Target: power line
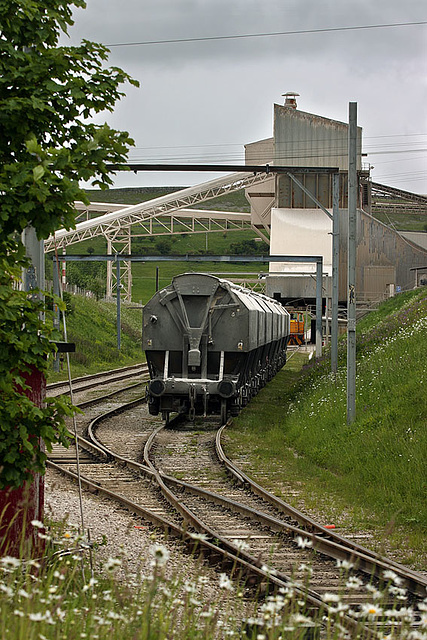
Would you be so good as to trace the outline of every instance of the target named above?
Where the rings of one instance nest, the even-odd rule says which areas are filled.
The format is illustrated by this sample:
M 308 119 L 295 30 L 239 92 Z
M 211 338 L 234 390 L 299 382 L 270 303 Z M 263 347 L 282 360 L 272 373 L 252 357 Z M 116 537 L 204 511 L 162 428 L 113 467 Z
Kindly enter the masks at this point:
M 312 29 L 289 31 L 264 33 L 242 34 L 237 34 L 225 36 L 212 36 L 189 38 L 183 38 L 147 41 L 135 42 L 115 43 L 104 45 L 110 47 L 139 46 L 167 44 L 214 41 L 223 40 L 258 38 L 280 36 L 298 35 L 309 34 L 338 32 L 386 28 L 391 28 L 413 26 L 419 26 L 426 25 L 427 21 L 421 21 L 419 22 L 393 23 L 387 24 L 364 25 L 332 28 Z

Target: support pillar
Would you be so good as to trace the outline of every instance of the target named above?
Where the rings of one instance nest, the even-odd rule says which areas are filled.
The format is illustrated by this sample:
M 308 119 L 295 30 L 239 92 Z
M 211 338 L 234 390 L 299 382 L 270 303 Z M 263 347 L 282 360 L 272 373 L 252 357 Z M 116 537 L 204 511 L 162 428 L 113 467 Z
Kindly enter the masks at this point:
M 338 313 L 339 291 L 339 173 L 332 175 L 333 185 L 333 205 L 332 254 L 332 310 L 331 333 L 331 373 L 337 373 L 338 363 Z
M 322 355 L 322 291 L 323 259 L 321 258 L 316 261 L 316 359 L 319 359 Z
M 356 273 L 356 225 L 358 180 L 357 175 L 357 103 L 349 103 L 349 152 L 348 195 L 348 285 L 347 308 L 347 423 L 351 424 L 355 419 L 356 415 L 356 283 L 355 279 Z

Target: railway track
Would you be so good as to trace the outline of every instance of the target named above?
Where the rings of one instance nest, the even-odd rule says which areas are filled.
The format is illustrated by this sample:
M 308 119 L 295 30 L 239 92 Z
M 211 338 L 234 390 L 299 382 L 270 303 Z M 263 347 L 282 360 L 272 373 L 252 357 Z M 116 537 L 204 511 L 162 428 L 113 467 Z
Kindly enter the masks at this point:
M 89 390 L 94 388 L 101 387 L 132 378 L 144 377 L 144 382 L 148 375 L 148 367 L 146 363 L 139 364 L 76 378 L 72 380 L 73 393 L 77 393 Z M 55 396 L 69 393 L 69 380 L 51 383 L 47 385 L 47 395 L 51 396 Z
M 308 610 L 336 612 L 337 605 L 329 600 L 331 592 L 340 594 L 339 622 L 363 638 L 374 637 L 378 629 L 374 622 L 375 616 L 368 614 L 376 593 L 387 586 L 387 575 L 395 576 L 405 600 L 397 601 L 391 590 L 386 606 L 397 611 L 426 595 L 427 580 L 422 576 L 345 539 L 316 523 L 257 485 L 225 456 L 221 443 L 222 428 L 207 420 L 199 425 L 181 423 L 178 429 L 166 428 L 150 416 L 139 400 L 128 405 L 115 407 L 91 421 L 87 428 L 88 440 L 79 439 L 81 451 L 80 469 L 84 486 L 112 497 L 138 516 L 183 539 L 192 550 L 197 544 L 202 553 L 210 556 L 248 584 L 263 589 L 295 590 L 305 599 Z M 72 455 L 65 460 L 59 455 L 48 463 L 75 477 L 76 471 Z

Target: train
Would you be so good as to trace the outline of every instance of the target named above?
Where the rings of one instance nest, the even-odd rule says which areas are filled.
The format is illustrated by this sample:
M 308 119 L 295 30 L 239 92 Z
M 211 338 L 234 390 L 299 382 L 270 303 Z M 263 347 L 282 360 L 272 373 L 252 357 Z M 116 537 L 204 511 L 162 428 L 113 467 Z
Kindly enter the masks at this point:
M 150 415 L 161 415 L 167 422 L 171 413 L 185 414 L 191 421 L 197 416 L 219 415 L 223 424 L 229 415 L 236 416 L 247 403 L 285 364 L 287 346 L 290 335 L 290 315 L 278 301 L 215 276 L 202 273 L 185 273 L 174 277 L 170 285 L 156 293 L 145 306 L 143 312 L 143 345 L 149 370 L 150 380 L 147 386 L 147 398 Z

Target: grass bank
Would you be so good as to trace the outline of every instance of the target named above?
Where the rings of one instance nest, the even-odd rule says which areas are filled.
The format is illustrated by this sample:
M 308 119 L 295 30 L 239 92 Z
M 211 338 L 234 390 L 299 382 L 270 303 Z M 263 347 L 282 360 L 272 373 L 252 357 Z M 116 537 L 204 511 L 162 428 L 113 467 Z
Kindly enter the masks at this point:
M 146 360 L 142 351 L 142 310 L 134 305 L 121 305 L 121 350 L 117 350 L 117 311 L 116 304 L 75 295 L 69 297 L 66 316 L 68 340 L 76 344 L 76 351 L 70 355 L 71 372 L 73 377 L 84 375 L 140 362 Z M 67 375 L 64 364 L 59 374 L 51 371 L 48 381 L 64 379 Z
M 378 540 L 379 550 L 396 550 L 400 557 L 420 569 L 425 569 L 427 557 L 427 505 L 425 498 L 427 491 L 426 460 L 427 456 L 427 293 L 425 289 L 396 296 L 358 324 L 357 345 L 356 420 L 349 426 L 346 422 L 346 387 L 345 342 L 340 345 L 340 366 L 337 376 L 330 375 L 328 360 L 308 365 L 304 358 L 296 355 L 235 421 L 230 431 L 229 451 L 236 456 L 242 448 L 251 451 L 250 461 L 260 474 L 272 470 L 276 489 L 282 485 L 303 491 L 305 507 L 324 513 L 325 523 L 331 519 L 339 526 L 357 529 L 377 530 L 382 533 Z

